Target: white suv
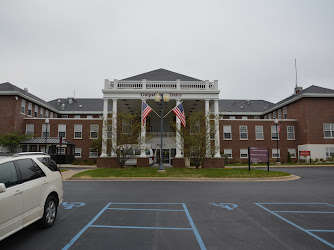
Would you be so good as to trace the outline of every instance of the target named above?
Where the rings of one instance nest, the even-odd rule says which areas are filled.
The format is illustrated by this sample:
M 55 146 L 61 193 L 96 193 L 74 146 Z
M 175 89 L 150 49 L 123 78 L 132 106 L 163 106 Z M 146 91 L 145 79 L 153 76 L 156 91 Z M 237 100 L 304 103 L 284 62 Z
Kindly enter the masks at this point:
M 37 221 L 44 227 L 51 227 L 54 223 L 56 219 L 58 205 L 62 202 L 63 198 L 62 177 L 57 165 L 51 159 L 49 155 L 37 154 L 30 155 L 26 154 L 17 156 L 0 159 L 0 241 L 19 230 Z

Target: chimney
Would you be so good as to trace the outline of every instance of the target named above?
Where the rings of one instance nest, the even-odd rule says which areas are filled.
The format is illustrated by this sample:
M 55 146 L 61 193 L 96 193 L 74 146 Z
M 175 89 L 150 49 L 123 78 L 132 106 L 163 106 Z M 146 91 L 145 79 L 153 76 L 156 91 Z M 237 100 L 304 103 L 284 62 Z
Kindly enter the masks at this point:
M 303 89 L 304 88 L 296 86 L 294 90 L 294 94 L 296 95 L 300 93 Z
M 65 109 L 65 105 L 64 102 L 61 106 L 61 110 L 64 110 Z
M 57 105 L 60 105 L 61 104 L 61 100 L 59 98 L 57 101 Z

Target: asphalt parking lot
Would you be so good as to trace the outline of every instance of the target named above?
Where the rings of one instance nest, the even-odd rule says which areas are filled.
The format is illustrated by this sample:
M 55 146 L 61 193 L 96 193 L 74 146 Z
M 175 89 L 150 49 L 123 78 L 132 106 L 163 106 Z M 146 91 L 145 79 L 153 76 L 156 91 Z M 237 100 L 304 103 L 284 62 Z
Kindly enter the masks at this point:
M 43 230 L 34 225 L 28 227 L 0 242 L 0 249 L 224 249 L 334 249 L 334 168 L 299 168 L 297 169 L 277 169 L 303 177 L 299 180 L 276 182 L 191 182 L 169 181 L 64 181 L 64 203 L 59 208 L 57 221 L 51 229 Z

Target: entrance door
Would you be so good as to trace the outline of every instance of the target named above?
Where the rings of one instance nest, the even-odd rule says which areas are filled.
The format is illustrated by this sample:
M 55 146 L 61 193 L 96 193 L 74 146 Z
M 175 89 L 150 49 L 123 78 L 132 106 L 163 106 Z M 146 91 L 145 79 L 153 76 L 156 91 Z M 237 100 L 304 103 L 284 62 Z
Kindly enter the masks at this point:
M 165 163 L 169 164 L 170 163 L 169 160 L 169 149 L 163 149 L 163 163 Z

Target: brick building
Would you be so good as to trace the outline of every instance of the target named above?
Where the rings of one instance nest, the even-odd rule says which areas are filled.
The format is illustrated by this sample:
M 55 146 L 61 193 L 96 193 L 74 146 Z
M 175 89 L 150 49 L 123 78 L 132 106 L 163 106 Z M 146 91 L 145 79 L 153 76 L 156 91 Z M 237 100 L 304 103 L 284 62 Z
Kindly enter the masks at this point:
M 248 155 L 247 148 L 253 146 L 269 148 L 270 158 L 286 162 L 289 152 L 293 161 L 298 159 L 298 151 L 311 151 L 311 157 L 319 159 L 334 155 L 334 90 L 313 86 L 303 90 L 298 86 L 291 96 L 275 104 L 264 100 L 237 100 L 219 99 L 218 81 L 204 81 L 162 69 L 119 80 L 106 80 L 102 92 L 104 97 L 99 99 L 81 98 L 60 98 L 47 102 L 30 93 L 27 89 L 21 89 L 10 83 L 0 84 L 0 134 L 16 131 L 32 135 L 36 138 L 61 138 L 71 144 L 75 144 L 74 154 L 76 159 L 83 160 L 96 159 L 100 156 L 89 148 L 92 140 L 102 137 L 108 138 L 114 136 L 113 126 L 103 126 L 103 122 L 109 113 L 140 111 L 142 101 L 147 102 L 151 107 L 155 108 L 154 96 L 157 92 L 170 94 L 171 100 L 167 105 L 166 110 L 170 110 L 182 100 L 186 115 L 197 110 L 202 110 L 216 114 L 217 135 L 212 142 L 220 146 L 213 158 L 220 158 L 223 154 L 227 156 L 230 162 L 238 162 L 247 161 Z M 181 145 L 175 138 L 175 134 L 169 125 L 173 118 L 180 127 L 180 121 L 171 114 L 164 121 L 164 140 L 163 151 L 166 156 L 164 160 L 166 164 L 171 163 L 171 159 L 183 157 Z M 159 152 L 160 128 L 160 119 L 151 112 L 149 116 L 149 126 L 143 128 L 141 136 L 145 136 L 149 133 L 151 147 L 155 152 Z M 49 152 L 52 145 L 47 143 L 33 145 L 25 144 L 22 150 L 37 151 L 45 151 L 46 144 Z M 101 157 L 109 157 L 104 144 Z M 276 117 L 278 122 L 277 127 L 279 131 L 278 140 L 275 119 Z M 64 148 L 66 145 L 56 145 L 57 147 Z M 64 149 L 56 153 L 64 153 Z

